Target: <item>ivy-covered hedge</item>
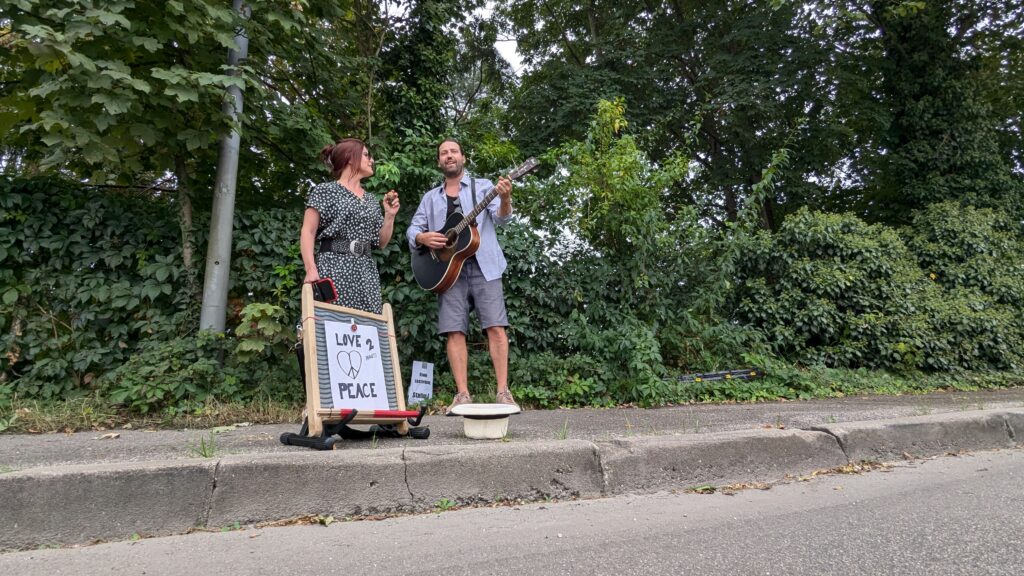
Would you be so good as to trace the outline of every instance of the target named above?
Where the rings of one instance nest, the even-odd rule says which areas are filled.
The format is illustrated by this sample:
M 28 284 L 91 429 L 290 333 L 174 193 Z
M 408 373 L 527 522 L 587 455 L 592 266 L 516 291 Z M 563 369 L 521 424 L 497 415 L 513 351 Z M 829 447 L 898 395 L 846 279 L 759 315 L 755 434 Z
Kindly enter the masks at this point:
M 944 202 L 931 205 L 915 214 L 911 226 L 903 231 L 908 247 L 917 259 L 921 268 L 940 285 L 948 289 L 974 289 L 999 303 L 1015 307 L 1018 312 L 1024 311 L 1024 246 L 1020 236 L 1020 223 L 1015 223 L 1008 217 L 991 209 L 981 209 L 952 202 Z
M 2 362 L 4 383 L 17 382 L 19 395 L 44 398 L 66 397 L 94 387 L 98 378 L 127 359 L 144 339 L 170 339 L 179 334 L 189 308 L 188 296 L 177 289 L 181 271 L 177 220 L 164 203 L 90 190 L 79 190 L 56 179 L 0 181 L 0 289 L 4 314 L 0 318 L 0 337 L 5 353 Z
M 1020 299 L 1006 296 L 1020 293 L 1021 259 L 1020 245 L 991 212 L 968 209 L 949 203 L 932 207 L 918 216 L 906 242 L 895 229 L 865 223 L 854 216 L 817 213 L 802 209 L 789 217 L 776 234 L 759 233 L 743 257 L 737 297 L 741 321 L 758 327 L 775 353 L 802 364 L 854 368 L 863 367 L 896 370 L 1011 369 L 1020 367 L 1024 350 Z
M 0 342 L 6 352 L 1 359 L 0 387 L 27 398 L 68 398 L 100 390 L 147 411 L 172 405 L 186 396 L 198 399 L 223 386 L 224 375 L 218 361 L 201 370 L 197 354 L 216 350 L 215 361 L 227 354 L 231 359 L 239 337 L 234 331 L 249 303 L 266 301 L 275 305 L 282 329 L 271 340 L 283 351 L 282 334 L 289 334 L 299 311 L 292 292 L 301 280 L 296 262 L 298 211 L 281 209 L 238 213 L 235 225 L 235 242 L 229 312 L 229 340 L 221 342 L 196 334 L 200 294 L 189 290 L 182 261 L 181 239 L 176 206 L 166 198 L 141 197 L 91 188 L 53 178 L 0 181 Z M 297 381 L 297 362 L 268 345 L 264 359 L 242 355 L 248 366 L 239 365 L 235 377 L 241 390 L 275 389 Z M 205 252 L 205 230 L 197 230 L 198 277 L 202 278 L 202 256 Z M 151 392 L 162 385 L 186 391 L 158 397 Z M 181 379 L 180 384 L 157 383 L 162 379 Z M 157 388 L 139 384 L 145 379 Z M 125 382 L 137 384 L 125 390 Z

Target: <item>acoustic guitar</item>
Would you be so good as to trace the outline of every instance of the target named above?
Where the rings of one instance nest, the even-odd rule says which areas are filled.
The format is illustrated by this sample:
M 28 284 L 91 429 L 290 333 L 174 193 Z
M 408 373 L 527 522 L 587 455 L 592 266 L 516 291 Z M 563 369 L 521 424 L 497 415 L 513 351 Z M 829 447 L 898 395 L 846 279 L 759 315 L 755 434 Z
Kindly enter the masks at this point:
M 421 288 L 439 294 L 446 292 L 456 281 L 466 260 L 475 254 L 479 247 L 480 237 L 476 227 L 476 218 L 498 194 L 496 188 L 492 187 L 482 200 L 465 216 L 459 212 L 452 213 L 446 220 L 442 228 L 437 231 L 448 237 L 444 247 L 437 249 L 431 249 L 424 246 L 412 251 L 411 260 L 414 277 Z M 539 167 L 539 162 L 531 157 L 509 174 L 508 178 L 513 181 L 521 178 Z

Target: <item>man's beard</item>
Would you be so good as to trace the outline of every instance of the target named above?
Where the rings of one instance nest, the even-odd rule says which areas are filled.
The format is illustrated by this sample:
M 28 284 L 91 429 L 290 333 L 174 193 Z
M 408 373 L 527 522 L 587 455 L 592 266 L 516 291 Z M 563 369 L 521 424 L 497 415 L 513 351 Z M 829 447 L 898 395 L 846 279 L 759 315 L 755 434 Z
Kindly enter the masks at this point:
M 445 164 L 441 166 L 441 170 L 443 174 L 447 177 L 451 177 L 458 176 L 462 172 L 463 168 L 463 163 L 455 162 L 451 164 Z

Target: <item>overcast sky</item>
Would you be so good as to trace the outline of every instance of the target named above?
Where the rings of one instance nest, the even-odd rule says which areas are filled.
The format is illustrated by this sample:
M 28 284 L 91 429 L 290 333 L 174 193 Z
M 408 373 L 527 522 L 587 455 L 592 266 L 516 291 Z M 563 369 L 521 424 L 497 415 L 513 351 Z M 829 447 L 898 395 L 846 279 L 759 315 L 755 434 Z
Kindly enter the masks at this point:
M 518 77 L 521 72 L 522 62 L 516 50 L 516 39 L 500 40 L 494 44 L 501 55 L 509 62 Z M 486 6 L 480 9 L 478 13 L 486 17 L 490 16 L 493 10 L 493 6 L 494 2 L 488 2 Z
M 516 42 L 513 38 L 512 40 L 500 40 L 495 43 L 495 45 L 500 54 L 508 61 L 514 70 L 517 76 L 520 75 L 522 63 L 520 58 L 516 50 Z

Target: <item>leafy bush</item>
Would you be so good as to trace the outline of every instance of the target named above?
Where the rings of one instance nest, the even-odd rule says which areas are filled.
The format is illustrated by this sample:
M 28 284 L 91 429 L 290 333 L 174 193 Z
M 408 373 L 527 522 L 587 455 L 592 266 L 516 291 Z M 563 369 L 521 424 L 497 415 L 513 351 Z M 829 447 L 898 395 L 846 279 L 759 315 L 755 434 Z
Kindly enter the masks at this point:
M 225 373 L 219 360 L 231 352 L 233 342 L 220 333 L 200 332 L 197 336 L 176 338 L 164 341 L 158 340 L 147 341 L 128 360 L 101 379 L 100 386 L 110 400 L 143 414 L 159 410 L 177 411 L 199 406 L 211 396 L 234 397 L 241 387 L 236 376 Z
M 787 218 L 777 234 L 760 233 L 742 260 L 737 296 L 740 319 L 759 327 L 772 350 L 786 358 L 805 364 L 855 368 L 863 367 L 895 370 L 1008 369 L 1019 365 L 1022 346 L 1021 330 L 1011 307 L 998 305 L 994 298 L 971 288 L 945 288 L 930 279 L 895 231 L 880 225 L 869 225 L 853 216 L 815 213 L 804 208 Z
M 1018 307 L 1024 300 L 1024 265 L 1020 260 L 1024 252 L 1024 243 L 1019 235 L 1019 225 L 990 209 L 980 209 L 951 201 L 931 205 L 915 213 L 911 226 L 903 231 L 908 247 L 917 258 L 921 268 L 940 285 L 948 289 L 971 288 L 991 297 L 998 303 Z
M 200 409 L 211 400 L 229 400 L 243 402 L 262 396 L 286 401 L 299 402 L 304 396 L 304 388 L 298 378 L 297 361 L 282 337 L 287 325 L 280 323 L 280 308 L 268 315 L 265 304 L 246 307 L 246 322 L 258 326 L 251 329 L 247 323 L 244 337 L 237 340 L 221 334 L 204 331 L 194 336 L 180 337 L 169 340 L 149 340 L 139 347 L 125 363 L 103 376 L 99 382 L 99 387 L 109 401 L 143 414 L 161 411 L 171 414 Z
M 299 377 L 298 360 L 295 350 L 296 335 L 295 324 L 286 310 L 280 306 L 256 302 L 247 305 L 242 311 L 239 324 L 234 333 L 238 344 L 224 362 L 227 373 L 235 375 L 241 384 L 241 392 L 221 398 L 227 400 L 247 399 L 262 393 L 275 400 L 299 402 L 306 396 L 304 386 Z
M 578 354 L 564 357 L 548 352 L 524 355 L 513 352 L 513 357 L 510 363 L 510 381 L 518 383 L 516 389 L 517 401 L 542 408 L 556 408 L 564 406 L 608 406 L 616 403 L 609 392 L 602 369 L 602 363 L 590 355 Z
M 989 209 L 981 209 L 954 202 L 944 202 L 931 205 L 915 213 L 910 227 L 903 230 L 907 245 L 922 269 L 941 289 L 938 296 L 929 300 L 925 308 L 934 338 L 928 341 L 923 352 L 923 365 L 929 369 L 948 371 L 959 367 L 978 370 L 990 368 L 1009 369 L 1020 367 L 1024 356 L 1024 268 L 1021 261 L 1024 249 L 1019 226 L 1004 215 Z
M 173 338 L 182 329 L 180 320 L 190 303 L 189 295 L 175 285 L 181 273 L 178 234 L 174 217 L 164 203 L 110 194 L 99 194 L 56 179 L 4 180 L 0 182 L 0 340 L 7 353 L 1 361 L 4 381 L 17 380 L 19 393 L 26 397 L 63 398 L 90 388 L 98 376 L 124 362 L 140 340 Z
M 72 182 L 45 178 L 30 180 L 0 180 L 0 318 L 0 341 L 7 352 L 0 361 L 3 371 L 0 382 L 15 384 L 17 393 L 24 398 L 70 398 L 94 389 L 99 378 L 135 357 L 146 356 L 164 346 L 171 355 L 182 353 L 183 342 L 193 342 L 196 337 L 183 337 L 195 327 L 198 299 L 185 288 L 176 211 L 163 200 L 97 191 Z M 253 300 L 276 301 L 285 318 L 298 319 L 298 301 L 295 290 L 302 278 L 297 255 L 297 220 L 287 210 L 260 210 L 239 213 L 228 322 L 230 328 L 240 323 L 242 309 Z M 297 368 L 288 356 L 270 363 L 286 371 L 276 381 L 297 380 Z M 197 254 L 205 253 L 205 237 L 199 233 Z

